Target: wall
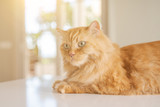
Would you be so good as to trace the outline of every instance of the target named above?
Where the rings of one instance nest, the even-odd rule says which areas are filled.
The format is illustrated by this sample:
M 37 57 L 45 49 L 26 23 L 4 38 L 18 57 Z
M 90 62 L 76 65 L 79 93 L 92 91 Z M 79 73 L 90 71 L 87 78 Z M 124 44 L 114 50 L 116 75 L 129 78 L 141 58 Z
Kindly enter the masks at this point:
M 24 1 L 22 0 L 1 0 L 0 3 L 0 43 L 0 82 L 3 81 L 15 80 L 16 79 L 23 78 L 24 76 L 24 52 L 25 54 L 24 41 L 25 36 L 24 33 Z
M 108 7 L 109 25 L 109 35 L 112 40 L 117 43 L 121 46 L 137 43 L 153 41 L 158 40 L 160 40 L 160 0 L 108 0 Z

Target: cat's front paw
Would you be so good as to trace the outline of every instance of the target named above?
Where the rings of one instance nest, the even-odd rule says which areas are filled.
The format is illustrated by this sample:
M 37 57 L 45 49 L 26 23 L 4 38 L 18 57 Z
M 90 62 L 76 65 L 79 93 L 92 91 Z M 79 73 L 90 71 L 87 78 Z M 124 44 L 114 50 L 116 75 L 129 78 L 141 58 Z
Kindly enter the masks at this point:
M 66 93 L 72 93 L 72 88 L 71 87 L 67 82 L 63 81 L 57 81 L 53 84 L 53 88 L 58 92 L 63 94 Z
M 58 80 L 56 81 L 55 81 L 52 87 L 54 89 L 56 89 L 58 86 L 62 81 Z

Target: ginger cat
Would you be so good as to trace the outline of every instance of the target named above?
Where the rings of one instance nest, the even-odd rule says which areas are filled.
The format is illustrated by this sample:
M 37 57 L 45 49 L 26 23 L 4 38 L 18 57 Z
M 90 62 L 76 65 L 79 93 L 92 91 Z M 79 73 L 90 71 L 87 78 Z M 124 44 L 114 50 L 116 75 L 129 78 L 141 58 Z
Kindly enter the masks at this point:
M 87 27 L 81 27 L 75 28 L 65 31 L 58 29 L 57 30 L 62 38 L 62 44 L 60 48 L 63 59 L 64 69 L 67 73 L 67 78 L 61 81 L 57 81 L 53 84 L 53 88 L 60 93 L 91 93 L 96 94 L 119 95 L 129 95 L 152 94 L 160 94 L 160 41 L 153 42 L 140 44 L 137 44 L 119 48 L 119 46 L 111 42 L 107 37 L 102 31 L 98 22 L 94 21 Z

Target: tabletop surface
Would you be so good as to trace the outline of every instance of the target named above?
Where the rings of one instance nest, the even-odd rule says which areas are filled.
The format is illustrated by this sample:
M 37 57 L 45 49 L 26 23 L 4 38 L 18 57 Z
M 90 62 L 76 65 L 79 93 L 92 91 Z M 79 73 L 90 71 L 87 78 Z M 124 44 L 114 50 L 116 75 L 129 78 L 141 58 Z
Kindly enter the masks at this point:
M 160 95 L 153 95 L 133 96 L 126 96 L 106 95 L 84 94 L 61 94 L 54 92 L 52 88 L 52 84 L 55 80 L 56 79 L 50 76 L 44 76 L 42 77 L 35 77 L 30 79 L 14 80 L 16 81 L 2 82 L 0 84 L 0 107 L 160 107 Z

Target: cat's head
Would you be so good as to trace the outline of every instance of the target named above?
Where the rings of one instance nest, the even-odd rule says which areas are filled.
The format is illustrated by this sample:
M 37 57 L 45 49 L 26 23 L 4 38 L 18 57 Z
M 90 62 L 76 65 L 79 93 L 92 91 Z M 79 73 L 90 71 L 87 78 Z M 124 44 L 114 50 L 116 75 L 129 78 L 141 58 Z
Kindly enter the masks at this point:
M 91 59 L 91 56 L 93 59 L 93 56 L 98 56 L 100 48 L 102 48 L 104 47 L 99 45 L 104 43 L 99 43 L 104 41 L 99 39 L 104 39 L 100 37 L 102 35 L 102 31 L 101 31 L 99 23 L 97 21 L 93 21 L 89 26 L 85 27 L 81 27 L 70 29 L 66 31 L 62 30 L 58 28 L 57 27 L 57 32 L 59 32 L 59 34 L 62 38 L 62 42 L 60 48 L 63 59 L 68 62 L 74 66 L 80 66 L 84 64 Z

